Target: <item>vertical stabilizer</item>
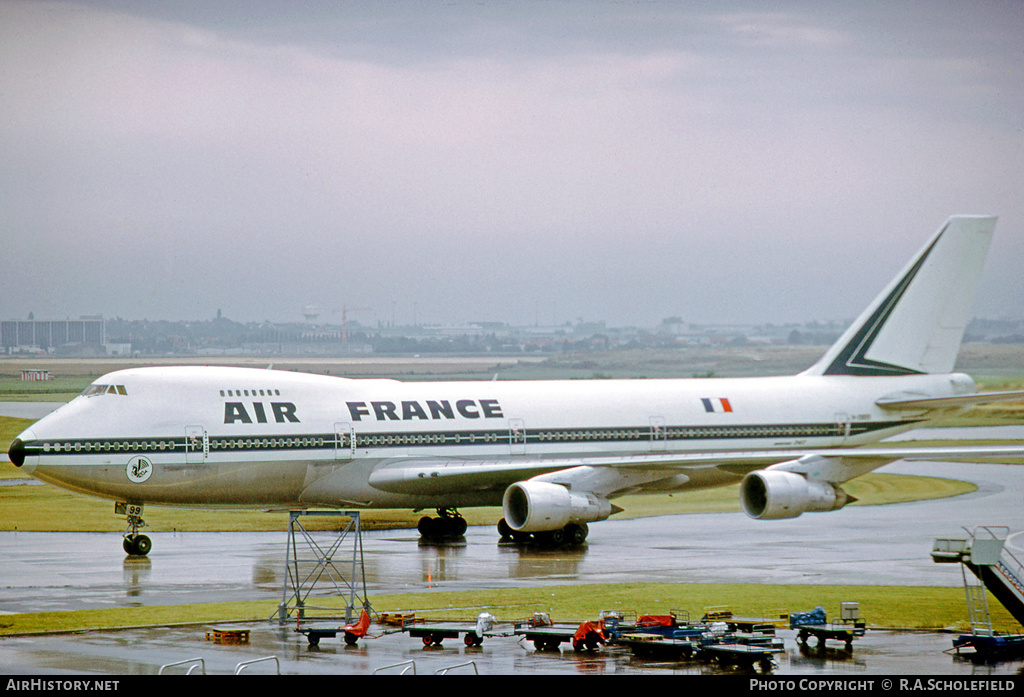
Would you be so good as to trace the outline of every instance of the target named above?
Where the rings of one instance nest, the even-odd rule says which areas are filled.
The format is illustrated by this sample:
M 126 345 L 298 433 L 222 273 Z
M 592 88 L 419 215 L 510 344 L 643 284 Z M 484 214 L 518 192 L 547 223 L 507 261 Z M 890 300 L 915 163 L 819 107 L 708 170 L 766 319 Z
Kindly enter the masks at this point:
M 990 216 L 955 216 L 950 218 L 913 259 L 814 366 L 804 374 L 877 376 L 952 372 L 971 310 L 975 290 L 997 220 Z

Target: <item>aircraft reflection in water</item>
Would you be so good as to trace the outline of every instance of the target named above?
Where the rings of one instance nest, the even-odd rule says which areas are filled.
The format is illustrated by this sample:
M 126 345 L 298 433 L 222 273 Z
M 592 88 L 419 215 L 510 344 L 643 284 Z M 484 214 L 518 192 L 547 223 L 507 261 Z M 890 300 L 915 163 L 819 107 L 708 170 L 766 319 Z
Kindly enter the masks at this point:
M 1021 448 L 872 448 L 864 446 L 978 402 L 1024 398 L 1024 392 L 979 394 L 970 376 L 952 372 L 996 219 L 990 216 L 952 216 L 817 363 L 796 376 L 758 378 L 404 383 L 385 379 L 351 379 L 269 370 L 216 367 L 141 368 L 108 373 L 81 395 L 23 432 L 10 446 L 9 459 L 33 477 L 77 492 L 112 499 L 129 520 L 124 545 L 129 554 L 146 554 L 152 542 L 141 533 L 143 505 L 247 508 L 386 508 L 437 509 L 439 516 L 419 521 L 423 537 L 462 535 L 466 525 L 457 508 L 502 505 L 501 535 L 553 544 L 581 544 L 591 524 L 620 510 L 611 501 L 626 494 L 674 492 L 741 482 L 741 501 L 749 516 L 762 519 L 792 518 L 808 511 L 836 511 L 851 500 L 840 485 L 897 459 L 1022 455 Z

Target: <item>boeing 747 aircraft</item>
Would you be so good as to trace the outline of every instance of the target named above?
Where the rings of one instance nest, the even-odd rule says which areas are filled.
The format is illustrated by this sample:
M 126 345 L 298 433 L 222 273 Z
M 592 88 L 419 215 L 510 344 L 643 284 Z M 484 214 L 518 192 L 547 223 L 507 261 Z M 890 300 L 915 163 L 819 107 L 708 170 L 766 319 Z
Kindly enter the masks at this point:
M 795 377 L 408 383 L 384 379 L 350 379 L 271 370 L 213 367 L 142 368 L 117 371 L 100 378 L 77 398 L 22 432 L 9 448 L 10 461 L 36 478 L 80 493 L 112 499 L 128 521 L 123 547 L 130 554 L 147 554 L 152 541 L 140 532 L 144 505 L 276 509 L 330 507 L 436 509 L 439 515 L 419 521 L 423 536 L 461 535 L 467 526 L 458 508 L 502 505 L 501 535 L 553 544 L 584 542 L 590 524 L 621 510 L 611 502 L 625 494 L 674 492 L 739 483 L 744 512 L 757 519 L 791 518 L 810 511 L 834 511 L 851 501 L 840 485 L 897 459 L 1024 455 L 1022 449 L 967 447 L 936 449 L 864 447 L 935 417 L 980 402 L 1024 398 L 1024 392 L 979 394 L 970 376 L 952 372 L 996 219 L 990 216 L 952 216 L 817 363 Z

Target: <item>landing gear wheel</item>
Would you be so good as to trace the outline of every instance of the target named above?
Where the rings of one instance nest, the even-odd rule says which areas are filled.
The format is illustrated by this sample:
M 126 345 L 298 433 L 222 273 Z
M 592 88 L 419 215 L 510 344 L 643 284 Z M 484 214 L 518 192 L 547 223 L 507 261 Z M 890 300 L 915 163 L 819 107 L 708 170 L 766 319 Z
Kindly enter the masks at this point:
M 145 535 L 139 534 L 139 530 L 147 525 L 142 518 L 143 506 L 139 504 L 130 504 L 118 501 L 115 505 L 115 514 L 125 514 L 128 526 L 123 536 L 123 549 L 128 555 L 141 556 L 146 556 L 152 548 L 152 541 Z
M 589 532 L 589 528 L 586 523 L 569 523 L 563 530 L 565 544 L 572 545 L 579 545 L 584 543 Z
M 468 523 L 454 508 L 438 508 L 438 517 L 423 516 L 418 522 L 417 529 L 422 537 L 428 539 L 455 538 L 463 536 L 468 528 Z
M 434 519 L 428 516 L 423 516 L 418 522 L 417 529 L 421 536 L 429 538 L 433 536 L 434 524 Z
M 565 542 L 565 537 L 564 529 L 553 530 L 534 533 L 534 537 L 538 543 L 546 547 L 561 547 Z
M 143 534 L 132 534 L 125 536 L 123 542 L 123 548 L 125 552 L 131 556 L 146 556 L 152 548 L 152 543 L 149 537 Z
M 541 547 L 551 548 L 579 546 L 584 544 L 589 533 L 589 526 L 585 523 L 570 523 L 560 529 L 546 531 L 528 532 L 516 531 L 510 527 L 503 517 L 497 524 L 498 533 L 506 541 L 510 539 L 517 544 L 525 545 L 531 542 Z
M 452 528 L 455 536 L 463 536 L 466 532 L 468 528 L 468 523 L 462 516 L 458 516 L 451 519 L 452 523 Z

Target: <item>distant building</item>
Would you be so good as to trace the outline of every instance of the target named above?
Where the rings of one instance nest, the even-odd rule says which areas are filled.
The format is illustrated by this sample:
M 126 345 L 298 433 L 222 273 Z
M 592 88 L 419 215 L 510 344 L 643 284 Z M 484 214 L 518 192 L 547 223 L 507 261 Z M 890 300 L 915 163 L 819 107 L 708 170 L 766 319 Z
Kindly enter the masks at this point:
M 50 371 L 41 369 L 25 369 L 21 371 L 21 381 L 48 381 L 52 379 Z
M 63 347 L 88 345 L 97 347 L 101 350 L 105 340 L 105 324 L 102 318 L 87 318 L 89 319 L 48 321 L 26 320 L 10 320 L 0 322 L 0 343 L 5 354 L 32 351 L 54 352 Z

